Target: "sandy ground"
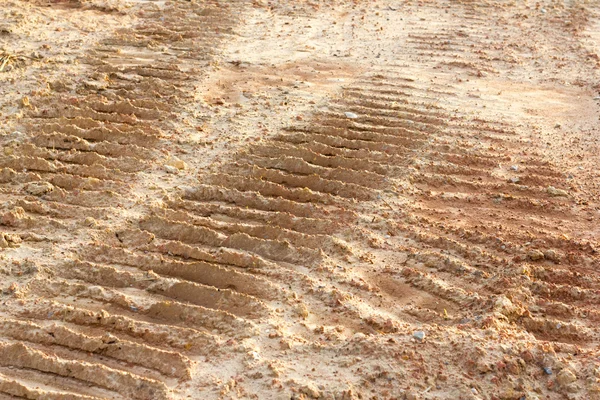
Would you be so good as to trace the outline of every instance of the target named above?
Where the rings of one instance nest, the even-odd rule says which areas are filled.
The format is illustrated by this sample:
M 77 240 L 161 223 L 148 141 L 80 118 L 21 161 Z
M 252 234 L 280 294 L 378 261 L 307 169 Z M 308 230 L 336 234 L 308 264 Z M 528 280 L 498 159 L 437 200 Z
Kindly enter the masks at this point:
M 489 400 L 600 399 L 600 169 L 600 8 L 595 1 L 360 1 L 277 1 L 3 0 L 0 15 L 0 399 L 484 399 Z

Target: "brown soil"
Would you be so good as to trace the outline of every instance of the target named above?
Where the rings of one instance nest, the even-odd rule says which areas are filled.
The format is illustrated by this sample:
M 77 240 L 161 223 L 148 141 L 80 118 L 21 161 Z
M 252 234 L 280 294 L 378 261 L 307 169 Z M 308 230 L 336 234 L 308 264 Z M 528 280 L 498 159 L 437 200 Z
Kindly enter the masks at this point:
M 600 8 L 596 1 L 442 1 L 281 1 L 3 0 L 0 15 L 0 399 L 487 399 L 600 399 L 600 133 Z

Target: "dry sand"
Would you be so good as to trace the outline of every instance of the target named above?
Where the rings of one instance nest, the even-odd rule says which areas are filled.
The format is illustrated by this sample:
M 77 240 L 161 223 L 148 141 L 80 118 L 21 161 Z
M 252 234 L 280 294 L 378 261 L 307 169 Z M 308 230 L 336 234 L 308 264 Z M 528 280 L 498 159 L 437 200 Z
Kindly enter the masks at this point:
M 600 6 L 594 0 L 488 1 L 280 1 L 1 0 L 0 13 L 0 398 L 53 399 L 484 399 L 489 400 L 600 399 L 600 169 Z

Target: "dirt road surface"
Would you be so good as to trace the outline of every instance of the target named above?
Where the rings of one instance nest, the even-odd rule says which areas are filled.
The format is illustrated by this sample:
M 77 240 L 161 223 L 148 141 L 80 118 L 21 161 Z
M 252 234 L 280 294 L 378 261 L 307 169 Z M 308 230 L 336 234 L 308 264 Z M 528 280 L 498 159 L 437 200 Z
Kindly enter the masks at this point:
M 423 0 L 287 1 L 247 0 L 1 0 L 0 19 L 0 399 L 406 399 L 485 400 L 600 399 L 600 4 L 591 0 Z

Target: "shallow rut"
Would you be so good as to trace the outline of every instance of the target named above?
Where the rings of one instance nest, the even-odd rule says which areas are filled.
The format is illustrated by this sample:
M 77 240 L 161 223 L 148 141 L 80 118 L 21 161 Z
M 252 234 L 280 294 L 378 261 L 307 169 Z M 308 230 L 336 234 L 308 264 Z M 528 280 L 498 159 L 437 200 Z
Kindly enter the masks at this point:
M 43 254 L 56 245 L 65 252 L 82 252 L 86 259 L 70 256 L 34 266 L 26 260 L 12 269 L 23 269 L 19 283 L 4 289 L 21 299 L 9 306 L 0 328 L 1 344 L 0 391 L 17 397 L 34 398 L 123 398 L 152 399 L 171 398 L 170 391 L 177 381 L 190 379 L 192 363 L 188 355 L 207 352 L 219 343 L 219 337 L 205 327 L 227 331 L 248 329 L 248 324 L 234 315 L 205 308 L 223 301 L 236 313 L 264 313 L 264 307 L 247 304 L 245 295 L 230 291 L 219 293 L 213 286 L 225 272 L 217 266 L 209 277 L 211 264 L 199 262 L 192 266 L 177 261 L 167 265 L 161 258 L 147 254 L 141 256 L 124 250 L 103 263 L 100 247 L 74 248 L 70 243 L 72 234 L 83 234 L 93 241 L 108 223 L 116 231 L 115 240 L 127 242 L 132 234 L 119 227 L 125 210 L 135 205 L 133 192 L 140 179 L 139 173 L 148 173 L 161 154 L 165 133 L 173 129 L 178 106 L 193 97 L 194 84 L 211 61 L 219 42 L 227 38 L 245 6 L 240 2 L 205 1 L 200 4 L 173 2 L 164 6 L 150 4 L 144 8 L 140 24 L 133 28 L 124 28 L 101 42 L 80 60 L 91 72 L 74 83 L 67 80 L 63 85 L 75 85 L 76 96 L 67 92 L 36 102 L 26 117 L 29 130 L 25 135 L 12 137 L 0 159 L 0 177 L 4 202 L 2 206 L 3 247 L 19 247 Z M 196 282 L 201 270 L 209 285 Z M 249 285 L 257 285 L 251 277 L 246 279 Z

